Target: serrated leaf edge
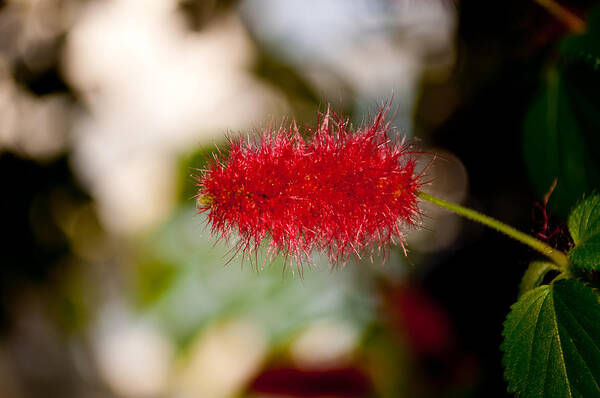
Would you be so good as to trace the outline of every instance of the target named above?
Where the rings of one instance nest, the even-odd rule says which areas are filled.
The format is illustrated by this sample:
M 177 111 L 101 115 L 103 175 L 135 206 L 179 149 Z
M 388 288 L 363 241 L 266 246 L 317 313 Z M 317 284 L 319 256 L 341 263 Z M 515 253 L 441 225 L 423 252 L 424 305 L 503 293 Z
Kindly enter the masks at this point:
M 574 242 L 576 247 L 584 243 L 589 237 L 582 238 L 583 232 L 582 230 L 586 229 L 588 225 L 587 221 L 593 211 L 600 207 L 600 194 L 596 193 L 592 193 L 586 197 L 582 198 L 573 209 L 571 212 L 571 215 L 578 215 L 577 217 L 573 216 L 569 216 L 568 223 L 569 231 Z M 585 205 L 589 201 L 595 201 L 593 207 L 584 209 L 587 211 L 583 214 L 578 214 L 577 210 Z M 572 225 L 573 224 L 577 224 L 577 229 L 576 234 Z M 585 219 L 586 221 L 584 226 L 582 220 Z
M 510 316 L 513 312 L 514 308 L 519 304 L 519 300 L 526 300 L 527 295 L 533 295 L 539 293 L 543 289 L 549 289 L 548 285 L 540 286 L 529 291 L 522 295 L 521 298 L 510 307 L 510 311 L 506 319 L 503 324 L 503 333 L 504 339 L 500 347 L 504 354 L 502 359 L 502 363 L 505 369 L 504 376 L 508 383 L 508 391 L 512 393 L 516 393 L 518 397 L 520 394 L 518 383 L 513 382 L 508 376 L 508 372 L 509 364 L 505 362 L 508 360 L 507 356 L 506 343 L 507 339 L 514 333 L 519 330 L 526 316 L 525 315 L 530 311 L 533 306 L 537 305 L 538 301 L 545 300 L 550 293 L 545 295 L 541 295 L 532 302 L 523 313 L 523 316 L 518 319 L 517 325 L 510 334 L 505 333 L 507 324 L 510 322 Z M 529 376 L 530 366 L 531 351 L 530 351 L 528 356 L 527 371 Z M 540 311 L 538 311 L 536 315 L 536 328 L 539 321 L 539 317 Z M 533 345 L 531 345 L 529 350 L 533 349 Z
M 522 393 L 522 386 L 510 379 L 509 373 L 508 354 L 506 344 L 508 337 L 520 329 L 521 325 L 527 314 L 540 300 L 544 301 L 537 312 L 535 320 L 535 326 L 532 343 L 535 339 L 539 325 L 539 317 L 546 302 L 550 298 L 552 302 L 551 308 L 553 316 L 553 329 L 551 332 L 552 339 L 550 345 L 550 350 L 557 341 L 561 360 L 560 369 L 565 378 L 569 398 L 573 398 L 573 386 L 567 371 L 563 345 L 558 324 L 558 317 L 556 311 L 556 305 L 554 301 L 556 299 L 567 309 L 570 307 L 556 295 L 553 282 L 549 285 L 539 286 L 527 292 L 520 297 L 518 301 L 511 305 L 509 314 L 503 323 L 503 330 L 502 335 L 504 338 L 500 346 L 501 350 L 504 354 L 502 358 L 502 363 L 504 367 L 504 377 L 508 385 L 507 392 L 514 393 L 518 397 L 524 396 Z M 527 308 L 527 310 L 523 312 L 523 316 L 519 318 L 516 326 L 511 333 L 506 333 L 507 329 L 507 324 L 511 321 L 510 316 L 515 308 L 521 300 L 526 300 L 527 295 L 541 294 Z M 600 385 L 594 377 L 590 367 L 577 346 L 574 346 L 575 352 L 581 359 L 586 369 L 589 373 L 596 388 L 600 391 Z M 585 288 L 589 289 L 589 292 L 597 298 L 598 305 L 600 302 L 597 292 L 578 280 L 569 279 L 564 281 L 567 283 L 576 283 L 578 289 Z M 527 367 L 527 375 L 526 380 L 528 379 L 531 371 L 531 358 L 533 350 L 533 343 L 529 347 Z M 546 385 L 548 372 L 548 368 L 550 361 L 546 357 L 546 368 L 544 372 L 544 391 L 546 391 Z M 589 338 L 600 351 L 600 347 L 583 327 L 578 328 Z M 580 323 L 569 310 L 567 313 L 575 322 L 580 327 Z M 547 294 L 543 294 L 542 290 L 548 290 Z

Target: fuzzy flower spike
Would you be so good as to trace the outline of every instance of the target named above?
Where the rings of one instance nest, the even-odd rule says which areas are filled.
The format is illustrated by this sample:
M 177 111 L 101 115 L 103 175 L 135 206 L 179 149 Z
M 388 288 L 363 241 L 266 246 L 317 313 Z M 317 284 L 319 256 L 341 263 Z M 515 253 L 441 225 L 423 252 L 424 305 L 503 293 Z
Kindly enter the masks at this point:
M 384 106 L 377 113 L 371 122 L 356 129 L 347 120 L 329 111 L 321 116 L 316 129 L 309 129 L 310 139 L 303 139 L 294 122 L 275 131 L 269 130 L 258 139 L 245 141 L 232 141 L 228 159 L 214 159 L 199 178 L 198 204 L 200 213 L 207 212 L 213 233 L 224 240 L 236 233 L 240 239 L 235 249 L 245 254 L 254 252 L 264 240 L 269 239 L 268 252 L 272 255 L 282 254 L 300 264 L 310 259 L 310 253 L 315 250 L 326 252 L 333 263 L 345 262 L 349 256 L 380 249 L 386 251 L 392 243 L 403 243 L 403 229 L 417 223 L 419 212 L 416 191 L 423 185 L 415 171 L 416 160 L 405 141 L 395 142 L 389 137 L 390 125 L 386 118 L 388 107 Z

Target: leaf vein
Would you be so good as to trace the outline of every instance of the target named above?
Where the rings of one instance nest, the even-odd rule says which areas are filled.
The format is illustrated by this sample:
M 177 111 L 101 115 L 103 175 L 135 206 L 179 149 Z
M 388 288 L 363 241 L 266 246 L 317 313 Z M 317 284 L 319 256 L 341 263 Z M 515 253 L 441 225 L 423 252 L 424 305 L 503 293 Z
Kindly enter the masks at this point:
M 598 344 L 576 318 L 567 310 L 566 315 L 577 325 L 579 330 L 583 332 L 592 342 L 592 346 L 597 349 L 595 351 L 600 351 Z M 595 378 L 599 376 L 595 376 L 587 361 L 581 354 L 576 344 L 575 345 L 575 340 L 572 339 L 574 345 L 576 349 L 574 350 L 576 354 L 580 357 L 585 364 L 587 369 L 592 377 L 591 379 L 596 387 L 596 390 L 600 391 L 600 386 Z M 568 309 L 569 307 L 565 303 L 560 297 L 556 297 L 557 301 L 558 301 Z
M 571 386 L 566 368 L 563 349 L 561 339 L 560 333 L 558 327 L 556 307 L 554 303 L 554 294 L 552 294 L 553 300 L 552 310 L 554 315 L 552 318 L 554 324 L 555 336 L 558 342 L 558 350 L 560 357 L 559 365 L 564 375 L 565 380 L 568 391 L 569 397 L 573 397 Z

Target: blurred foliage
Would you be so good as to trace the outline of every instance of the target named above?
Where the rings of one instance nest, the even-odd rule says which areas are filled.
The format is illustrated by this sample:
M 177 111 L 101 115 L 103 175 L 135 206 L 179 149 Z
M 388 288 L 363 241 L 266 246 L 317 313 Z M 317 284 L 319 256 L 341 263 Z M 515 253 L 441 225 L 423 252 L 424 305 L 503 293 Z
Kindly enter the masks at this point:
M 170 264 L 152 258 L 148 259 L 140 259 L 137 265 L 136 280 L 137 298 L 136 300 L 139 306 L 143 308 L 150 305 L 158 299 L 169 288 L 176 273 L 175 268 Z
M 170 221 L 140 244 L 140 260 L 135 269 L 138 281 L 137 298 L 144 312 L 157 320 L 161 326 L 175 341 L 184 346 L 207 322 L 230 318 L 247 318 L 256 321 L 269 335 L 275 345 L 285 342 L 310 322 L 321 319 L 339 319 L 362 331 L 373 319 L 373 287 L 357 267 L 349 267 L 331 273 L 322 259 L 315 259 L 315 264 L 321 264 L 320 269 L 298 270 L 297 275 L 302 275 L 302 280 L 289 274 L 291 269 L 285 267 L 281 258 L 270 260 L 259 254 L 243 267 L 240 263 L 240 255 L 231 252 L 222 242 L 216 244 L 207 231 L 201 237 L 196 234 L 203 224 L 203 216 L 195 215 L 195 208 L 183 206 Z
M 263 51 L 255 62 L 254 72 L 257 76 L 278 88 L 285 95 L 287 100 L 293 105 L 299 103 L 303 103 L 304 107 L 310 108 L 313 113 L 316 105 L 322 100 L 313 87 L 295 70 L 290 66 L 267 53 Z
M 197 178 L 206 167 L 208 162 L 218 155 L 220 149 L 226 154 L 228 150 L 227 146 L 222 143 L 216 143 L 215 145 L 203 146 L 192 152 L 181 156 L 179 160 L 178 175 L 178 198 L 181 204 L 188 204 L 193 201 L 197 193 Z
M 571 60 L 576 63 L 585 63 L 597 71 L 600 69 L 600 7 L 592 11 L 587 19 L 587 29 L 585 33 L 578 35 L 567 36 L 562 42 L 560 46 L 561 53 L 568 63 Z
M 597 90 L 600 85 L 600 71 L 597 57 L 600 53 L 600 8 L 589 19 L 589 28 L 583 35 L 567 37 L 560 46 L 561 63 L 552 66 L 541 92 L 533 102 L 526 117 L 524 125 L 524 155 L 531 179 L 540 197 L 549 189 L 556 178 L 557 186 L 550 199 L 550 206 L 564 217 L 585 192 L 590 192 L 600 186 L 600 105 L 600 97 Z

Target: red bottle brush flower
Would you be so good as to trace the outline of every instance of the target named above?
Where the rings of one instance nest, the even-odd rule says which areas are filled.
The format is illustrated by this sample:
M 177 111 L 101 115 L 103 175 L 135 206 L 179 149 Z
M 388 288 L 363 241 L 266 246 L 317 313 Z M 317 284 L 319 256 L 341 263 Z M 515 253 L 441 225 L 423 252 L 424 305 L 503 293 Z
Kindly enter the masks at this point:
M 396 143 L 389 136 L 390 125 L 385 118 L 388 107 L 383 107 L 370 123 L 355 130 L 348 120 L 329 112 L 321 117 L 317 128 L 308 132 L 313 136 L 306 140 L 301 136 L 295 123 L 275 131 L 270 130 L 258 139 L 232 142 L 228 159 L 215 159 L 199 178 L 199 212 L 206 212 L 214 234 L 226 239 L 236 232 L 240 239 L 236 248 L 246 254 L 257 249 L 263 240 L 269 239 L 268 252 L 294 258 L 298 264 L 308 260 L 311 252 L 317 250 L 326 252 L 332 262 L 346 261 L 349 255 L 377 249 L 387 250 L 392 242 L 402 244 L 404 227 L 416 224 L 418 215 L 417 190 L 422 184 L 415 170 L 416 159 L 404 141 Z

